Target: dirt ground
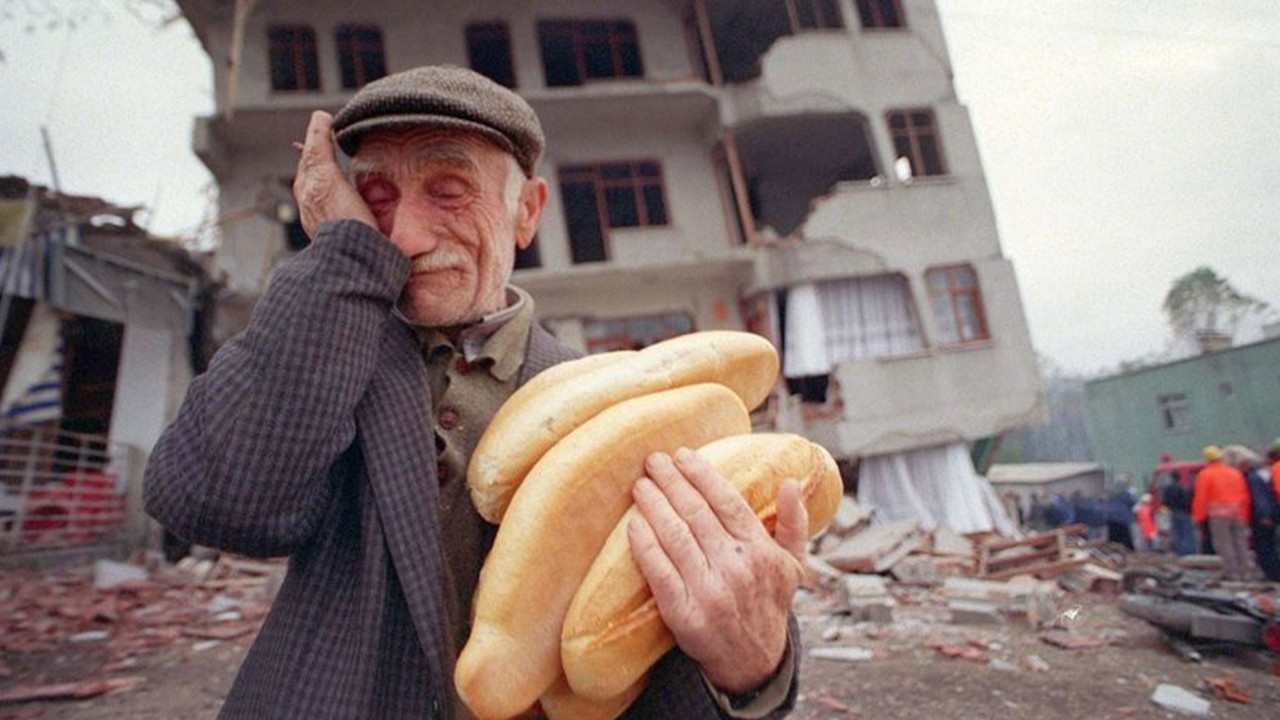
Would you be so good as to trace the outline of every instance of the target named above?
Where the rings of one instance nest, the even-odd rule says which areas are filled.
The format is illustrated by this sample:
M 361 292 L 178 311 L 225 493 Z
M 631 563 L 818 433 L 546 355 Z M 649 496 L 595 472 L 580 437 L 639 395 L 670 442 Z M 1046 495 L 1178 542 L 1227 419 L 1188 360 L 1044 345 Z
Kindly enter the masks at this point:
M 856 647 L 873 651 L 873 658 L 858 662 L 803 659 L 801 697 L 792 717 L 801 720 L 848 717 L 989 719 L 1046 718 L 1172 718 L 1176 715 L 1157 707 L 1149 700 L 1158 683 L 1173 683 L 1211 701 L 1214 718 L 1274 719 L 1280 706 L 1280 681 L 1271 666 L 1232 656 L 1208 657 L 1204 663 L 1186 663 L 1165 646 L 1157 629 L 1120 613 L 1111 597 L 1092 593 L 1059 597 L 1067 632 L 1108 642 L 1101 648 L 1067 650 L 1048 645 L 1025 620 L 994 626 L 950 624 L 946 609 L 924 590 L 902 594 L 892 623 L 850 623 L 813 595 L 797 602 L 807 649 L 826 646 Z M 82 580 L 61 582 L 66 591 L 32 590 L 41 578 L 9 576 L 0 588 L 0 610 L 7 611 L 9 626 L 0 648 L 0 695 L 19 687 L 124 678 L 125 689 L 93 698 L 0 703 L 0 720 L 55 718 L 63 720 L 198 720 L 214 718 L 252 639 L 252 630 L 221 641 L 188 629 L 214 627 L 209 612 L 223 623 L 256 622 L 261 612 L 252 582 L 238 595 L 231 588 L 199 592 L 185 605 L 173 590 L 150 589 L 152 600 L 140 589 L 104 611 L 91 585 Z M 174 614 L 164 623 L 151 611 L 150 629 L 169 629 L 149 636 L 126 628 L 145 602 L 166 604 Z M 30 608 L 67 607 L 50 599 L 50 593 L 78 599 L 72 610 L 56 610 L 79 624 L 69 628 L 42 621 Z M 1216 698 L 1205 684 L 1209 679 L 1230 677 L 1251 696 L 1247 705 Z M 111 638 L 71 641 L 54 630 L 83 632 L 85 617 L 91 618 L 90 628 L 106 628 Z M 942 645 L 969 648 L 977 659 L 951 658 L 935 648 Z M 47 642 L 23 644 L 26 630 L 33 621 Z

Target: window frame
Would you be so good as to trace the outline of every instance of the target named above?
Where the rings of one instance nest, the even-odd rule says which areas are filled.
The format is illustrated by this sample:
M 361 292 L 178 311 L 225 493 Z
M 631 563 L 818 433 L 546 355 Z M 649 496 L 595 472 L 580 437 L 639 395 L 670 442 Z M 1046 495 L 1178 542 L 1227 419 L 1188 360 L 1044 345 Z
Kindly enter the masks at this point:
M 544 73 L 544 83 L 546 87 L 579 87 L 595 81 L 635 80 L 645 78 L 645 66 L 636 22 L 625 18 L 612 19 L 548 19 L 538 20 L 535 27 Z M 548 56 L 547 41 L 557 36 L 567 36 L 572 47 L 576 82 L 551 83 L 552 67 Z M 609 26 L 602 40 L 608 48 L 613 74 L 605 76 L 590 76 L 584 49 L 602 39 L 584 31 L 584 25 L 603 23 Z M 628 43 L 633 47 L 638 71 L 634 74 L 626 74 L 622 50 Z M 619 33 L 618 28 L 624 28 L 624 32 Z
M 467 46 L 468 60 L 470 68 L 511 89 L 515 89 L 519 83 L 515 57 L 514 44 L 509 23 L 503 20 L 488 20 L 467 23 L 464 27 L 464 39 Z M 478 37 L 489 40 L 500 39 L 505 42 L 507 57 L 507 69 L 510 79 L 509 85 L 476 68 L 474 54 L 473 38 Z
M 912 178 L 925 177 L 937 177 L 950 175 L 948 165 L 943 146 L 941 130 L 934 109 L 927 107 L 919 108 L 899 108 L 886 111 L 885 118 L 894 152 L 895 161 L 900 157 L 906 157 L 910 165 Z M 923 137 L 931 137 L 936 155 L 936 168 L 928 167 L 924 149 L 921 143 Z M 909 154 L 903 156 L 898 146 L 900 140 L 905 140 L 909 149 Z M 918 115 L 928 116 L 925 124 L 916 124 Z M 905 126 L 899 128 L 895 126 L 895 120 L 900 118 Z
M 895 31 L 907 29 L 909 25 L 900 0 L 854 0 L 853 6 L 863 30 L 882 31 Z M 899 24 L 893 25 L 888 24 L 885 15 L 886 6 L 890 6 Z
M 557 176 L 563 203 L 564 187 L 568 184 L 589 184 L 593 187 L 598 223 L 601 231 L 605 263 L 612 258 L 610 235 L 613 230 L 637 228 L 664 227 L 671 225 L 671 215 L 662 163 L 655 159 L 631 159 L 569 164 L 557 168 Z M 611 222 L 608 189 L 628 188 L 632 190 L 637 220 L 635 224 L 616 225 Z M 656 188 L 661 195 L 661 221 L 656 221 L 645 197 L 645 189 Z M 626 166 L 631 174 L 627 177 L 605 177 L 606 169 Z M 567 215 L 569 210 L 566 204 L 566 233 L 572 235 Z M 641 171 L 650 166 L 654 171 L 648 175 Z M 573 246 L 573 239 L 570 235 L 569 240 Z
M 1172 392 L 1158 395 L 1157 400 L 1162 420 L 1163 432 L 1167 434 L 1183 434 L 1191 431 L 1190 403 L 1185 392 Z
M 301 23 L 284 23 L 267 26 L 268 66 L 272 93 L 319 92 L 322 88 L 322 82 L 318 46 L 318 38 L 313 26 Z M 281 87 L 277 85 L 277 77 L 275 72 L 277 56 L 287 53 L 291 58 L 295 87 Z M 280 34 L 291 33 L 286 45 Z M 307 82 L 314 75 L 314 85 Z
M 370 23 L 341 23 L 334 28 L 334 36 L 342 88 L 346 90 L 357 90 L 370 82 L 386 76 L 389 72 L 384 34 L 378 25 Z M 365 57 L 367 52 L 375 52 L 381 66 L 382 74 L 370 77 L 365 66 Z M 349 52 L 353 84 L 348 83 L 345 58 Z
M 975 268 L 971 264 L 964 263 L 928 268 L 925 273 L 925 284 L 929 293 L 935 321 L 938 325 L 937 341 L 938 347 L 962 347 L 983 344 L 991 341 L 990 325 L 986 315 L 980 279 Z M 966 338 L 961 305 L 957 300 L 962 297 L 967 297 L 971 300 L 976 316 L 978 335 Z M 955 340 L 942 340 L 943 320 L 949 321 Z M 971 282 L 967 287 L 956 280 L 959 273 L 968 273 Z M 946 303 L 947 317 L 942 317 L 939 305 L 944 299 Z M 933 280 L 938 277 L 944 277 L 944 286 L 940 289 Z

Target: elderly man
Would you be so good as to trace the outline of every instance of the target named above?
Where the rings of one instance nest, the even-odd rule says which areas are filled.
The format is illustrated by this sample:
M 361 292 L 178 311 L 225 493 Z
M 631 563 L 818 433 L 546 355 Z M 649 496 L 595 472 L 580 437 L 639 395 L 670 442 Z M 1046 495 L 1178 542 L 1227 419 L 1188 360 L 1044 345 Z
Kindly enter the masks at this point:
M 287 578 L 222 710 L 226 718 L 467 718 L 451 680 L 454 660 L 466 640 L 473 589 L 495 531 L 474 512 L 464 480 L 469 454 L 496 409 L 517 387 L 542 369 L 574 355 L 534 323 L 531 297 L 507 284 L 516 250 L 532 242 L 546 201 L 548 184 L 534 173 L 544 142 L 536 114 L 519 96 L 465 69 L 432 66 L 394 75 L 364 87 L 336 117 L 313 113 L 293 185 L 311 245 L 278 269 L 245 331 L 219 351 L 207 373 L 193 382 L 178 418 L 159 441 L 147 470 L 147 509 L 171 531 L 192 541 L 252 556 L 290 556 Z M 632 546 L 679 646 L 653 668 L 646 691 L 625 715 L 634 718 L 782 717 L 794 702 L 797 630 L 787 611 L 801 574 L 807 519 L 794 482 L 784 489 L 776 534 L 733 525 L 745 506 L 694 452 L 652 456 L 634 494 L 645 520 L 630 527 Z M 334 140 L 352 159 L 345 174 L 335 159 Z

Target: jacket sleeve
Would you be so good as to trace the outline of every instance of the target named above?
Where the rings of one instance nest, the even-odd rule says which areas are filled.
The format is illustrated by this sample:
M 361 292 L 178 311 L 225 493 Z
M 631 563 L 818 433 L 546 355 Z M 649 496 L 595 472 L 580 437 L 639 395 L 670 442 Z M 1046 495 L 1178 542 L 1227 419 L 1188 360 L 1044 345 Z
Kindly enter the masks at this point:
M 144 476 L 146 510 L 173 533 L 193 542 L 252 556 L 284 555 L 311 535 L 333 494 L 328 470 L 355 437 L 354 411 L 374 368 L 380 336 L 409 273 L 408 262 L 378 231 L 353 220 L 321 224 L 311 245 L 278 268 L 254 310 L 246 330 L 217 352 L 207 372 L 192 382 L 177 418 L 157 442 Z

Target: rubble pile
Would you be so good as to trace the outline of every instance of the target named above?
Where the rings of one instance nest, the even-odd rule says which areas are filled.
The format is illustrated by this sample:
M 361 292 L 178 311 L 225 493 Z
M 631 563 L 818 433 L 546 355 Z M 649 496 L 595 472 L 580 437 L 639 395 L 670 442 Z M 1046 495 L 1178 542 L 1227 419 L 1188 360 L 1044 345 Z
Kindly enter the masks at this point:
M 1085 541 L 1086 526 L 1074 526 L 1018 538 L 993 535 L 962 536 L 945 527 L 926 533 L 914 521 L 871 525 L 869 515 L 847 496 L 826 533 L 815 540 L 806 585 L 797 595 L 796 611 L 804 624 L 823 623 L 822 645 L 809 649 L 812 658 L 853 662 L 863 661 L 913 645 L 929 647 L 945 657 L 985 663 L 1014 665 L 1009 659 L 994 657 L 992 650 L 1001 647 L 1001 628 L 1017 623 L 1038 633 L 1040 641 L 1062 649 L 1079 650 L 1102 646 L 1120 638 L 1083 635 L 1071 627 L 1074 609 L 1067 602 L 1072 593 L 1118 593 L 1122 587 L 1118 562 L 1102 543 Z M 1037 673 L 1049 670 L 1047 662 L 1033 653 L 1025 653 L 1015 664 Z M 873 640 L 875 648 L 825 644 L 860 636 Z M 992 632 L 975 633 L 983 625 Z
M 18 679 L 18 683 L 0 693 L 0 704 L 41 700 L 76 699 L 129 690 L 143 684 L 145 677 L 127 674 L 139 667 L 142 654 L 185 643 L 198 652 L 225 642 L 251 643 L 283 578 L 285 567 L 282 563 L 249 561 L 225 556 L 217 560 L 188 558 L 171 567 L 158 562 L 128 564 L 99 559 L 88 573 L 17 572 L 0 575 L 0 650 L 18 667 L 30 656 L 32 668 L 40 668 L 40 654 L 78 649 L 98 652 L 104 657 L 97 673 L 78 682 L 50 682 L 47 673 L 34 669 L 27 673 L 0 663 L 0 679 Z

